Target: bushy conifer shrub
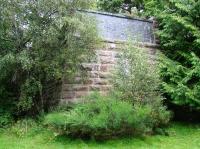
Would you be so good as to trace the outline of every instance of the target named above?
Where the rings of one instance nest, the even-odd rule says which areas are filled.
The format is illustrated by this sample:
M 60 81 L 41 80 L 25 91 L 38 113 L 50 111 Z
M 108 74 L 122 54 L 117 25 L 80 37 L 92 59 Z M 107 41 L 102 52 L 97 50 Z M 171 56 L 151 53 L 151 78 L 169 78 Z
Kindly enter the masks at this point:
M 101 96 L 98 94 L 93 94 L 81 103 L 74 105 L 73 109 L 68 111 L 54 112 L 46 116 L 45 120 L 45 124 L 49 126 L 61 134 L 66 134 L 70 136 L 77 137 L 85 138 L 106 139 L 114 137 L 124 136 L 131 135 L 139 135 L 139 136 L 151 133 L 153 133 L 155 129 L 164 126 L 168 123 L 168 113 L 166 113 L 165 109 L 160 108 L 159 111 L 154 111 L 150 105 L 141 105 L 137 104 L 133 105 L 126 101 L 117 100 L 110 97 Z

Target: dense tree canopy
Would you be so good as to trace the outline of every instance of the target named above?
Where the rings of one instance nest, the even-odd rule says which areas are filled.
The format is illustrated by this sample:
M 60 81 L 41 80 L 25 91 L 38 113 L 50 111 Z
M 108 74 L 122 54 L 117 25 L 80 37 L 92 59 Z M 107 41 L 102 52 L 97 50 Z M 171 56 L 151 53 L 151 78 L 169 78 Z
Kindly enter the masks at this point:
M 102 10 L 110 12 L 114 12 L 116 13 L 120 12 L 124 10 L 130 12 L 128 13 L 132 13 L 134 10 L 133 11 L 134 6 L 137 10 L 141 10 L 144 9 L 144 5 L 143 0 L 99 0 L 97 4 L 98 7 Z
M 33 108 L 35 112 L 41 112 L 48 103 L 48 99 L 53 99 L 53 93 L 60 81 L 65 76 L 69 78 L 77 71 L 78 71 L 79 65 L 82 61 L 88 59 L 90 52 L 92 55 L 92 46 L 95 45 L 96 30 L 95 23 L 91 23 L 91 19 L 75 11 L 77 9 L 87 8 L 94 2 L 91 0 L 74 0 L 72 1 L 64 0 L 0 0 L 0 79 L 0 115 L 3 110 L 11 110 L 14 114 L 25 111 L 29 111 Z
M 162 51 L 165 55 L 165 59 L 162 59 L 161 68 L 161 76 L 163 80 L 162 87 L 168 99 L 172 102 L 178 105 L 191 107 L 195 109 L 200 109 L 200 57 L 200 1 L 196 0 L 168 0 L 164 1 L 156 0 L 152 0 L 145 3 L 146 9 L 146 14 L 156 16 L 159 23 L 159 28 L 158 35 L 160 39 L 160 43 Z

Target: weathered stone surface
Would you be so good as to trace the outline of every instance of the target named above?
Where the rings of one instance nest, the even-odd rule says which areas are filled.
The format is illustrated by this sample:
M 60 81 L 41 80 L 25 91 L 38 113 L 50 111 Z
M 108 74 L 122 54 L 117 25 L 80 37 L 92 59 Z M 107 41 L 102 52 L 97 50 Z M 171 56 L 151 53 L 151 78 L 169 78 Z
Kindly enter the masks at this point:
M 86 11 L 87 14 L 94 17 L 97 21 L 97 26 L 99 33 L 100 37 L 104 38 L 103 39 L 116 41 L 119 40 L 126 41 L 129 39 L 138 40 L 136 41 L 143 42 L 147 42 L 154 43 L 155 41 L 153 31 L 153 27 L 155 26 L 153 23 L 153 21 L 133 18 L 127 17 L 122 15 L 110 14 L 104 12 Z
M 93 80 L 94 79 L 90 78 L 84 81 L 85 86 L 86 85 L 90 85 L 93 84 Z
M 73 91 L 73 88 L 71 84 L 64 84 L 63 87 L 63 91 Z
M 66 100 L 73 99 L 75 96 L 75 92 L 73 91 L 67 91 L 65 92 L 64 92 L 62 97 L 64 98 L 62 99 L 68 99 Z
M 98 78 L 99 76 L 99 71 L 91 71 L 89 74 L 90 77 L 93 78 Z
M 99 56 L 105 56 L 112 57 L 112 53 L 114 52 L 110 51 L 106 51 L 102 50 L 98 52 L 99 54 Z
M 80 98 L 84 96 L 86 96 L 90 93 L 83 91 L 77 91 L 75 94 L 75 98 Z
M 97 60 L 96 62 L 88 63 L 84 63 L 83 66 L 87 71 L 88 72 L 88 76 L 87 78 L 83 80 L 80 74 L 76 77 L 75 81 L 71 81 L 71 83 L 66 82 L 63 86 L 63 90 L 62 103 L 66 103 L 71 102 L 75 102 L 80 99 L 84 96 L 88 95 L 94 91 L 99 91 L 102 95 L 106 95 L 112 87 L 110 81 L 112 77 L 112 70 L 117 66 L 117 62 L 120 56 L 121 51 L 118 49 L 121 44 L 113 44 L 117 47 L 113 47 L 112 43 L 106 42 L 105 47 L 101 49 L 96 50 Z M 144 49 L 146 49 L 148 54 L 149 54 L 149 62 L 153 64 L 153 62 L 155 58 L 155 48 L 148 45 L 149 46 Z
M 102 64 L 100 67 L 100 71 L 105 72 L 109 72 L 113 69 L 114 65 L 106 64 Z
M 88 91 L 88 86 L 86 85 L 77 85 L 79 86 L 74 86 L 74 90 L 77 91 Z
M 101 65 L 100 67 L 100 71 L 104 72 L 108 72 L 108 65 Z
M 136 19 L 132 19 L 125 17 L 111 14 L 107 14 L 95 12 L 88 12 L 97 18 L 98 28 L 100 37 L 104 40 L 104 44 L 100 48 L 96 50 L 96 54 L 91 62 L 82 64 L 82 68 L 86 70 L 89 77 L 85 80 L 81 79 L 81 74 L 77 75 L 75 81 L 70 80 L 66 80 L 62 90 L 62 103 L 75 102 L 83 97 L 95 91 L 99 91 L 101 94 L 106 95 L 112 87 L 110 81 L 112 77 L 112 71 L 116 66 L 120 56 L 121 49 L 124 49 L 124 42 L 131 38 L 132 39 L 136 39 L 143 43 L 139 46 L 146 48 L 147 52 L 149 55 L 149 62 L 153 64 L 156 58 L 155 56 L 156 48 L 155 44 L 156 39 L 153 33 L 154 28 L 152 27 L 156 26 L 156 22 L 147 21 L 147 20 Z
M 111 77 L 111 73 L 109 72 L 99 72 L 99 78 L 102 78 L 107 79 Z
M 114 64 L 114 60 L 112 56 L 101 56 L 100 58 L 100 62 L 103 64 Z
M 148 58 L 150 64 L 154 64 L 156 51 L 158 47 L 155 43 L 156 40 L 154 34 L 153 35 L 154 27 L 157 25 L 155 21 L 151 21 L 138 19 L 132 19 L 118 15 L 109 14 L 105 13 L 93 12 L 87 12 L 94 15 L 97 19 L 97 26 L 99 34 L 102 39 L 103 44 L 95 50 L 95 55 L 89 63 L 84 63 L 81 65 L 83 69 L 87 71 L 88 77 L 83 80 L 82 78 L 82 74 L 78 74 L 74 81 L 71 79 L 65 80 L 65 83 L 62 88 L 62 103 L 75 102 L 83 96 L 87 95 L 94 91 L 99 91 L 101 94 L 106 95 L 112 87 L 110 82 L 112 75 L 113 70 L 117 65 L 117 61 L 119 60 L 122 49 L 124 50 L 126 42 L 131 36 L 131 39 L 135 39 L 139 42 L 139 46 L 146 49 L 146 50 L 149 55 L 149 60 Z
M 82 64 L 83 68 L 88 71 L 98 71 L 99 69 L 99 65 L 97 64 Z
M 109 83 L 107 79 L 103 79 L 97 78 L 98 79 L 94 79 L 94 85 L 107 85 Z
M 101 91 L 101 85 L 93 85 L 89 87 L 89 90 L 92 91 Z

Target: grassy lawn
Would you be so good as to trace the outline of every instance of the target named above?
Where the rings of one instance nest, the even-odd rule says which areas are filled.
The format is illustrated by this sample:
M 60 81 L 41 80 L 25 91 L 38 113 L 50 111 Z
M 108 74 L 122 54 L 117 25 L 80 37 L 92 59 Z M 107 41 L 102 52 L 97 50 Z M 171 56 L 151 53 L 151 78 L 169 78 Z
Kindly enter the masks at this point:
M 32 130 L 26 134 L 21 137 L 9 130 L 0 130 L 0 149 L 69 149 L 89 149 L 87 148 L 95 149 L 113 149 L 117 148 L 122 149 L 200 149 L 200 125 L 187 125 L 181 124 L 175 123 L 177 124 L 172 124 L 168 131 L 170 136 L 161 136 L 159 135 L 142 138 L 126 138 L 106 141 L 104 142 L 87 141 L 79 140 L 72 140 L 68 138 L 64 137 L 54 137 L 54 134 L 50 131 L 44 129 Z

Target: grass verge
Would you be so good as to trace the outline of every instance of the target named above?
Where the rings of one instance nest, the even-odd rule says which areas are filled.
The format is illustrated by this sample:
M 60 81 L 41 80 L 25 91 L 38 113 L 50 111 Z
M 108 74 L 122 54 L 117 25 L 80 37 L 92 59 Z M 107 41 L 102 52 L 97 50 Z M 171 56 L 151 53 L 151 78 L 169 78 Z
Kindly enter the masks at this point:
M 182 124 L 178 123 L 174 123 L 168 128 L 169 136 L 164 136 L 158 135 L 154 136 L 150 136 L 142 138 L 124 138 L 112 140 L 101 142 L 91 141 L 75 140 L 62 136 L 56 136 L 52 131 L 45 129 L 41 127 L 34 127 L 29 129 L 26 133 L 15 131 L 8 129 L 4 130 L 0 130 L 0 149 L 68 149 L 66 148 L 74 149 L 89 149 L 87 148 L 94 149 L 117 149 L 115 148 L 124 149 L 173 149 L 200 149 L 200 125 Z

